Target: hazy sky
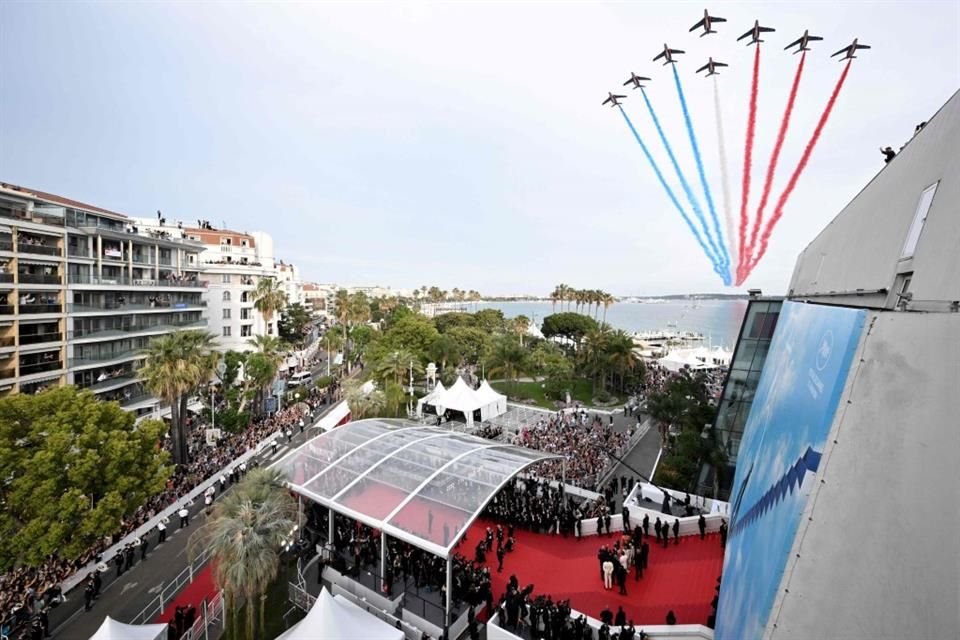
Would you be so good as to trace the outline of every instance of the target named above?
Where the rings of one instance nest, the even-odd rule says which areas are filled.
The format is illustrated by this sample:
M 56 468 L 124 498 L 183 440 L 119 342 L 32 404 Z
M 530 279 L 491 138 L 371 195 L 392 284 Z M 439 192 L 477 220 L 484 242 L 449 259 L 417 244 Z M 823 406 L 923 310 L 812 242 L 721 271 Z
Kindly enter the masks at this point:
M 798 253 L 883 165 L 879 145 L 898 147 L 960 87 L 960 2 L 868 2 L 710 3 L 711 12 L 729 20 L 702 39 L 686 31 L 702 14 L 704 3 L 322 3 L 311 4 L 6 2 L 0 6 L 0 180 L 43 189 L 132 215 L 150 216 L 160 208 L 169 219 L 206 219 L 241 231 L 267 230 L 273 235 L 278 256 L 298 263 L 305 278 L 325 282 L 476 289 L 489 293 L 547 293 L 559 282 L 621 294 L 721 291 L 723 287 L 657 182 L 618 112 L 599 105 L 607 90 L 618 89 L 631 71 L 654 78 L 648 92 L 693 186 L 697 178 L 669 68 L 650 61 L 664 43 L 687 51 L 679 66 L 715 200 L 721 202 L 712 83 L 693 73 L 710 56 L 729 64 L 719 83 L 734 202 L 739 203 L 752 49 L 734 40 L 757 19 L 774 28 L 762 51 L 751 217 L 798 59 L 782 49 L 806 29 L 825 38 L 809 56 L 773 191 L 775 199 L 796 163 L 843 65 L 828 56 L 855 37 L 873 46 L 855 61 L 830 121 L 774 235 L 766 258 L 746 285 L 783 293 Z M 677 184 L 639 95 L 631 95 L 625 106 L 672 183 Z

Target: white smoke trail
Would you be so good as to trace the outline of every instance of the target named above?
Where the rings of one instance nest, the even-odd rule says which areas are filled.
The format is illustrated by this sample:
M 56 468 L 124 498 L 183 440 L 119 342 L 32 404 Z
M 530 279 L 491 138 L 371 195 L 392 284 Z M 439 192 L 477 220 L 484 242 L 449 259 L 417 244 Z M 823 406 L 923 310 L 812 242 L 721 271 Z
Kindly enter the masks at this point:
M 718 143 L 718 148 L 721 176 L 724 214 L 726 225 L 730 256 L 738 255 L 736 223 L 733 216 L 730 199 L 730 191 L 727 156 L 725 146 L 717 76 L 714 75 L 713 87 L 714 91 L 714 101 Z

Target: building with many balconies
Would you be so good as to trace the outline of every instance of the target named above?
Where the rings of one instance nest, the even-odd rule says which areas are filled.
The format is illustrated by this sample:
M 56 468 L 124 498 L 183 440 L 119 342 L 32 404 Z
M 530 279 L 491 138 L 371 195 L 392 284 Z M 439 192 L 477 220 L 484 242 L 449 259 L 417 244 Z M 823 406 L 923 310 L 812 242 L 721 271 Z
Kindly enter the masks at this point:
M 206 284 L 200 277 L 197 256 L 203 247 L 198 243 L 158 230 L 140 229 L 125 215 L 44 192 L 0 183 L 0 396 L 12 393 L 34 393 L 48 386 L 70 384 L 93 391 L 100 398 L 119 401 L 124 408 L 141 414 L 150 412 L 159 404 L 140 385 L 136 372 L 143 360 L 142 351 L 152 338 L 183 328 L 205 328 L 203 291 Z

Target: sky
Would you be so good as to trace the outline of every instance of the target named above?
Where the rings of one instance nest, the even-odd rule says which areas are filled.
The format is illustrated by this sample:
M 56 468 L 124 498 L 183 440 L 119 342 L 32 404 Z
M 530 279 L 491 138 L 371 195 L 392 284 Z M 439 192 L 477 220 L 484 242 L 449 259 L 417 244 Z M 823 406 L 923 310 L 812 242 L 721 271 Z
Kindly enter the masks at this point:
M 206 220 L 237 231 L 269 231 L 278 257 L 299 265 L 303 279 L 343 284 L 475 289 L 488 294 L 547 294 L 559 283 L 625 295 L 786 290 L 797 254 L 884 165 L 879 146 L 898 148 L 960 87 L 960 1 L 710 3 L 710 13 L 729 20 L 703 39 L 687 31 L 702 15 L 704 3 L 418 3 L 6 2 L 0 8 L 0 180 L 44 190 L 134 216 L 153 216 L 159 208 L 169 220 Z M 721 226 L 725 229 L 713 82 L 693 73 L 709 57 L 728 63 L 717 83 L 734 214 L 739 214 L 753 49 L 735 41 L 756 20 L 777 30 L 762 44 L 751 195 L 748 210 L 752 219 L 799 57 L 782 49 L 806 29 L 825 39 L 812 45 L 772 188 L 774 202 L 796 165 L 844 65 L 828 55 L 857 38 L 872 46 L 855 59 L 828 123 L 773 233 L 766 256 L 741 289 L 725 287 L 658 182 L 618 111 L 600 105 L 609 90 L 630 94 L 623 106 L 684 206 L 683 191 L 638 93 L 621 86 L 631 71 L 653 78 L 647 91 L 680 166 L 700 203 L 705 203 L 670 68 L 651 61 L 665 42 L 684 51 L 677 66 Z

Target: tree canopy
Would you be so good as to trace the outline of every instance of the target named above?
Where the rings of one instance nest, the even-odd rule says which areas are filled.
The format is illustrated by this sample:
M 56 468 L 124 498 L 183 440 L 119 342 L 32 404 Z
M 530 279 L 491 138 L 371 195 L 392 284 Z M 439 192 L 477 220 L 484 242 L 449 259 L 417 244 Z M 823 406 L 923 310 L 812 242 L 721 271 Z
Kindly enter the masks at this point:
M 0 570 L 7 571 L 15 562 L 37 565 L 52 553 L 71 560 L 77 558 L 98 539 L 117 531 L 123 518 L 130 515 L 151 496 L 161 491 L 172 470 L 167 452 L 157 446 L 166 428 L 161 421 L 146 420 L 135 426 L 135 416 L 121 409 L 117 402 L 100 402 L 91 393 L 78 391 L 75 387 L 62 387 L 32 395 L 16 394 L 0 400 L 0 477 L 8 479 L 0 488 Z
M 307 337 L 311 325 L 313 320 L 310 314 L 302 304 L 298 303 L 293 303 L 285 307 L 282 311 L 277 324 L 279 337 L 291 344 L 302 346 Z
M 572 312 L 561 312 L 544 317 L 542 332 L 547 339 L 557 336 L 565 338 L 579 344 L 583 337 L 591 331 L 595 331 L 599 329 L 598 323 L 590 317 Z

